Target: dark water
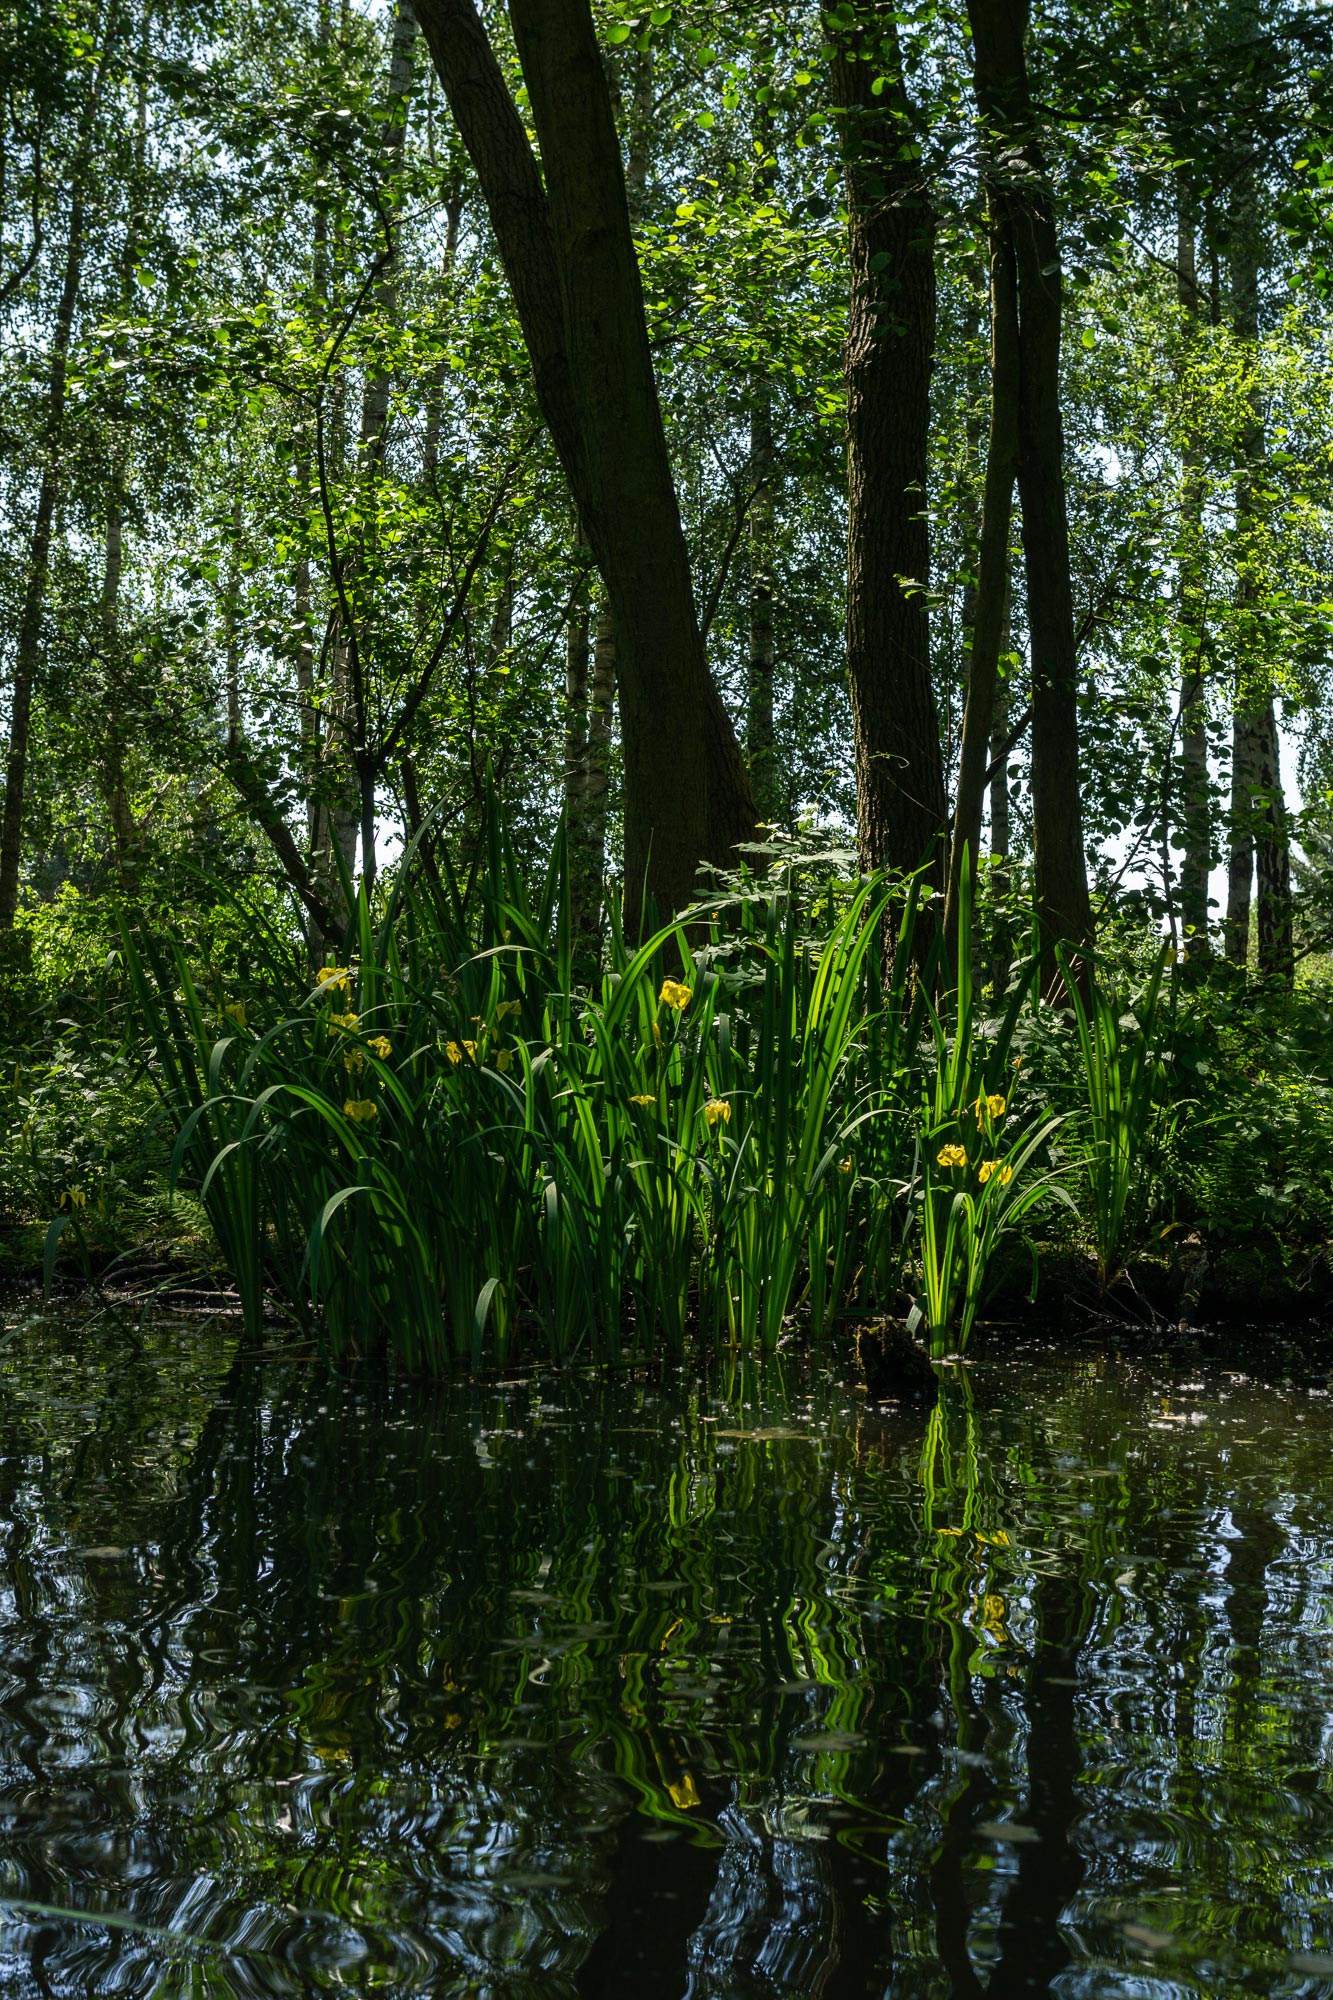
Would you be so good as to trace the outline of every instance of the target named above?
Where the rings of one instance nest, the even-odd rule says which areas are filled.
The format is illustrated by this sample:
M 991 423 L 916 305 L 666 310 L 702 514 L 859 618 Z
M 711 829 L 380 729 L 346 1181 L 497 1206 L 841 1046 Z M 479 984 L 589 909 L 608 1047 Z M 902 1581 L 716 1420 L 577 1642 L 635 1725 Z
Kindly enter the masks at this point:
M 1333 1995 L 1333 1465 L 1327 1395 L 1137 1359 L 1054 1360 L 1018 1347 L 957 1375 L 932 1423 L 872 1420 L 826 1376 L 704 1393 L 547 1380 L 463 1393 L 320 1381 L 308 1365 L 237 1354 L 224 1329 L 66 1323 L 21 1327 L 0 1357 L 0 1994 L 28 1995 L 732 1996 Z

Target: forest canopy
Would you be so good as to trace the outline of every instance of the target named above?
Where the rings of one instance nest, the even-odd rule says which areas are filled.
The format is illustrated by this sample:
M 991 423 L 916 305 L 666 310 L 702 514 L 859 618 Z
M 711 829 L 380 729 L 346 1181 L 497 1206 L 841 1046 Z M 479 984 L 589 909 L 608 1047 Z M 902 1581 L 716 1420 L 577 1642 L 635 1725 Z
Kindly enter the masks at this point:
M 0 127 L 0 468 L 8 526 L 0 575 L 9 744 L 0 861 L 0 928 L 41 931 L 62 897 L 182 896 L 200 868 L 292 888 L 316 932 L 338 927 L 341 861 L 366 878 L 417 829 L 465 854 L 492 792 L 533 857 L 566 815 L 584 933 L 596 935 L 604 879 L 669 911 L 764 828 L 856 830 L 862 862 L 948 877 L 950 845 L 1029 871 L 1051 931 L 1078 940 L 1127 892 L 1183 943 L 1289 980 L 1295 952 L 1321 948 L 1327 919 L 1330 360 L 1326 14 L 1287 4 L 916 7 L 631 6 L 404 0 L 395 7 L 23 3 L 7 7 Z

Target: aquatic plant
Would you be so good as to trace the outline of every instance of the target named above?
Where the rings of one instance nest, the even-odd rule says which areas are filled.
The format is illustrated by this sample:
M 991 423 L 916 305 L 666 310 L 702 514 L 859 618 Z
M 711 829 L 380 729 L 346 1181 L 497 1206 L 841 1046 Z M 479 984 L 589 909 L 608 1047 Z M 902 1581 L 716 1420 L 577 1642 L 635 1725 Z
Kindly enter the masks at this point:
M 257 976 L 245 1001 L 201 989 L 180 946 L 126 933 L 126 956 L 164 1093 L 178 1124 L 172 1172 L 199 1187 L 252 1328 L 275 1306 L 314 1330 L 333 1354 L 391 1350 L 412 1368 L 504 1362 L 521 1327 L 557 1357 L 680 1349 L 690 1326 L 733 1345 L 772 1348 L 798 1306 L 821 1328 L 837 1303 L 879 1298 L 889 1235 L 900 1236 L 909 1049 L 921 1006 L 910 998 L 916 887 L 872 877 L 813 910 L 790 869 L 730 885 L 710 904 L 631 947 L 614 921 L 595 991 L 574 988 L 564 844 L 532 888 L 494 815 L 469 878 L 405 866 L 378 914 L 359 897 L 352 948 L 310 982 L 281 932 L 256 925 Z
M 1096 1249 L 1099 1285 L 1104 1292 L 1121 1274 L 1143 1223 L 1151 1163 L 1162 1147 L 1180 1107 L 1167 1102 L 1161 1011 L 1167 947 L 1161 948 L 1134 1007 L 1093 969 L 1085 982 L 1076 977 L 1066 958 L 1061 960 L 1077 1037 L 1083 1100 L 1074 1126 Z
M 1068 1201 L 1059 1172 L 1049 1167 L 1049 1144 L 1064 1117 L 1022 1116 L 1017 1099 L 1021 1059 L 1010 1058 L 1018 1015 L 1035 993 L 1036 964 L 1030 964 L 1014 982 L 1002 1017 L 980 1024 L 976 1018 L 976 993 L 970 951 L 962 950 L 954 990 L 928 1009 L 931 1058 L 923 1068 L 913 1203 L 919 1246 L 921 1289 L 909 1323 L 923 1329 L 932 1355 L 965 1347 L 992 1276 L 999 1247 L 1048 1196 Z M 971 876 L 966 853 L 960 877 L 961 935 L 971 937 Z

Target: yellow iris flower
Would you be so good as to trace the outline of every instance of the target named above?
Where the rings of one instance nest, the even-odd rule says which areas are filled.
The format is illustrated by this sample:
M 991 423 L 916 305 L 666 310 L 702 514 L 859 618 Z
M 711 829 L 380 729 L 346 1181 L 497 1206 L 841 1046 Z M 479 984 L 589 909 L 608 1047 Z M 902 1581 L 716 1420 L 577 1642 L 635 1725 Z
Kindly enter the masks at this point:
M 732 1107 L 728 1101 L 718 1098 L 707 1100 L 703 1107 L 703 1114 L 710 1129 L 719 1123 L 726 1124 L 731 1123 Z
M 664 980 L 659 997 L 659 1003 L 667 1006 L 678 1012 L 682 1012 L 690 1003 L 692 996 L 692 989 L 681 982 L 669 978 Z
M 941 1148 L 936 1157 L 936 1163 L 942 1167 L 951 1168 L 967 1166 L 967 1157 L 965 1148 L 957 1144 L 950 1144 Z

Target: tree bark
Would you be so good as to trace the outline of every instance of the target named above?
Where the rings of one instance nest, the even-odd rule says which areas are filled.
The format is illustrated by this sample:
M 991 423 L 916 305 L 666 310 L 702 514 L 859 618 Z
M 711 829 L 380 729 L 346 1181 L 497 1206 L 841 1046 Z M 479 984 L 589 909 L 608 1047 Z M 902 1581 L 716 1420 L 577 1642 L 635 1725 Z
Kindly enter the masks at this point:
M 1187 958 L 1200 966 L 1210 956 L 1208 888 L 1211 856 L 1211 806 L 1209 790 L 1206 699 L 1203 672 L 1203 612 L 1200 567 L 1204 489 L 1202 450 L 1192 443 L 1184 453 L 1182 468 L 1182 513 L 1178 567 L 1179 624 L 1182 659 L 1179 723 L 1181 741 L 1183 854 L 1180 887 L 1180 908 Z M 1198 315 L 1197 226 L 1194 197 L 1183 169 L 1177 174 L 1177 298 L 1187 335 L 1192 332 Z
M 591 653 L 591 615 L 589 581 L 586 572 L 579 572 L 572 595 L 566 627 L 565 660 L 565 720 L 563 786 L 572 934 L 582 945 L 596 929 L 595 900 L 592 889 L 585 821 L 589 732 L 589 672 Z
M 967 852 L 975 880 L 987 772 L 994 753 L 992 746 L 1000 656 L 1005 643 L 1009 600 L 1009 554 L 1014 486 L 1017 473 L 1020 360 L 1012 236 L 1003 226 L 994 198 L 990 195 L 991 406 L 973 618 L 968 659 L 968 676 L 946 906 L 946 935 L 954 955 L 967 944 L 958 937 L 963 852 Z M 1007 788 L 1004 793 L 1007 849 Z
M 750 476 L 755 490 L 749 518 L 750 589 L 749 600 L 749 651 L 747 679 L 746 756 L 758 814 L 765 823 L 773 823 L 779 812 L 774 714 L 775 648 L 773 611 L 774 529 L 772 387 L 766 377 L 756 373 L 751 382 L 749 419 L 750 441 Z
M 125 771 L 126 730 L 122 707 L 113 695 L 109 708 L 104 754 L 104 785 L 116 869 L 122 891 L 132 895 L 137 887 L 134 850 L 137 831 L 131 810 Z M 100 608 L 101 639 L 109 681 L 113 680 L 119 647 L 119 598 L 123 568 L 124 542 L 124 505 L 119 466 L 113 472 L 108 493 L 104 553 L 103 587 Z
M 849 213 L 850 311 L 845 363 L 848 524 L 847 662 L 853 722 L 862 866 L 925 871 L 929 882 L 942 889 L 947 814 L 938 721 L 931 680 L 927 589 L 929 554 L 926 502 L 931 379 L 935 337 L 934 213 L 914 143 L 893 9 L 882 0 L 862 0 L 852 25 L 845 25 L 847 9 L 826 16 L 826 31 L 834 48 L 833 80 L 840 121 Z
M 1048 986 L 1054 977 L 1053 946 L 1058 940 L 1082 945 L 1091 935 L 1091 916 L 1082 830 L 1075 632 L 1070 568 L 1059 375 L 1062 287 L 1060 253 L 1049 180 L 1037 131 L 1026 66 L 1027 0 L 967 0 L 973 39 L 976 99 L 994 157 L 1006 161 L 1005 175 L 994 174 L 1002 227 L 1008 233 L 1015 274 L 1019 336 L 1018 484 L 1022 511 L 1033 702 L 1031 775 L 1036 908 L 1044 949 L 1044 975 Z
M 1260 975 L 1290 991 L 1294 984 L 1294 952 L 1289 843 L 1279 757 L 1279 739 L 1274 700 L 1270 691 L 1259 717 L 1256 732 L 1256 792 L 1257 824 L 1255 844 L 1257 919 L 1257 961 Z
M 1242 435 L 1236 487 L 1236 521 L 1240 650 L 1233 729 L 1232 819 L 1226 933 L 1228 958 L 1240 965 L 1247 963 L 1252 861 L 1256 896 L 1257 964 L 1260 975 L 1290 989 L 1294 979 L 1289 843 L 1281 778 L 1272 668 L 1259 608 L 1260 584 L 1251 541 L 1259 524 L 1261 470 L 1266 448 L 1262 407 L 1257 381 L 1250 394 L 1250 417 Z M 1240 139 L 1243 163 L 1232 188 L 1230 272 L 1234 332 L 1258 366 L 1259 287 L 1263 248 L 1252 132 L 1242 111 Z
M 435 496 L 438 476 L 440 427 L 442 418 L 445 382 L 448 370 L 447 358 L 442 356 L 428 375 L 422 455 L 423 479 L 429 493 Z M 453 175 L 445 201 L 446 231 L 440 274 L 445 281 L 451 276 L 456 262 L 458 239 L 464 204 L 460 167 Z
M 1012 932 L 1005 903 L 1011 886 L 1007 865 L 1011 844 L 1011 813 L 1008 766 L 1011 704 L 1008 677 L 997 676 L 992 712 L 991 763 L 992 773 L 989 786 L 990 850 L 994 864 L 991 879 L 994 907 L 991 941 L 991 976 L 993 993 L 998 998 L 1007 991 L 1013 956 Z M 1009 595 L 1006 589 L 1001 622 L 1001 652 L 1007 651 L 1009 639 Z
M 753 371 L 749 387 L 749 471 L 753 494 L 748 524 L 749 560 L 749 652 L 747 668 L 746 760 L 760 820 L 771 825 L 779 811 L 774 714 L 775 649 L 774 628 L 774 540 L 775 514 L 772 381 L 760 370 Z M 756 103 L 753 140 L 758 155 L 754 193 L 761 204 L 770 200 L 774 181 L 773 122 L 769 96 Z M 771 92 L 772 69 L 767 65 L 758 73 Z
M 125 418 L 123 393 L 117 392 L 111 400 L 109 430 L 113 441 L 108 453 L 103 584 L 99 616 L 107 698 L 103 766 L 104 789 L 115 865 L 121 889 L 128 896 L 137 892 L 137 875 L 134 854 L 137 832 L 130 805 L 125 766 L 128 731 L 132 726 L 119 683 L 120 657 L 120 595 L 124 564 L 126 451 L 116 435 Z M 140 17 L 134 142 L 130 182 L 129 214 L 119 259 L 121 310 L 129 312 L 133 289 L 133 276 L 143 235 L 148 123 L 147 117 L 152 3 L 146 0 Z
M 240 679 L 240 544 L 242 521 L 240 500 L 236 498 L 232 504 L 230 522 L 230 546 L 227 579 L 222 604 L 225 672 L 225 701 L 227 724 L 226 744 L 229 758 L 235 754 L 241 742 L 242 728 Z
M 412 0 L 397 0 L 391 44 L 387 100 L 380 165 L 380 202 L 385 234 L 383 274 L 376 289 L 376 303 L 385 322 L 392 325 L 398 314 L 398 226 L 402 203 L 402 174 L 408 116 L 414 82 L 413 52 L 417 29 Z M 392 380 L 389 370 L 380 368 L 367 377 L 363 398 L 360 440 L 363 472 L 378 473 L 384 461 Z
M 69 351 L 80 292 L 85 247 L 86 179 L 103 85 L 112 47 L 109 27 L 80 127 L 71 175 L 70 213 L 62 285 L 53 327 L 42 455 L 42 471 L 29 549 L 26 582 L 17 630 L 3 812 L 0 816 L 0 933 L 12 931 L 17 911 L 22 847 L 24 801 L 33 692 L 41 655 L 41 629 L 45 608 L 56 507 L 63 473 L 62 448 Z
M 1229 809 L 1228 816 L 1229 834 L 1224 949 L 1228 962 L 1244 970 L 1248 962 L 1254 853 L 1253 802 L 1257 788 L 1260 757 L 1256 717 L 1246 703 L 1238 675 L 1233 702 Z
M 604 598 L 598 608 L 594 629 L 592 680 L 588 704 L 587 742 L 582 799 L 582 819 L 584 854 L 584 882 L 586 890 L 584 939 L 590 944 L 600 935 L 601 910 L 606 872 L 606 841 L 608 817 L 611 737 L 616 679 L 616 631 L 610 606 Z
M 335 649 L 334 660 L 343 667 L 343 685 L 334 690 L 351 737 L 346 746 L 347 777 L 342 796 L 332 806 L 333 834 L 345 856 L 354 855 L 358 831 L 360 836 L 362 877 L 368 892 L 376 879 L 375 831 L 377 764 L 370 740 L 370 667 L 363 641 L 374 641 L 374 609 L 365 562 L 355 554 L 343 570 L 343 591 L 349 610 L 344 646 Z M 376 289 L 376 304 L 386 327 L 398 317 L 398 229 L 403 197 L 402 172 L 408 119 L 415 77 L 412 59 L 417 23 L 411 0 L 396 0 L 379 171 L 379 205 L 385 233 L 382 274 Z M 391 371 L 381 366 L 366 377 L 362 401 L 357 477 L 367 489 L 361 512 L 373 540 L 376 530 L 376 490 L 384 472 L 392 382 Z
M 648 343 L 618 138 L 587 0 L 512 0 L 511 17 L 545 169 L 546 187 L 472 0 L 420 0 L 419 15 L 441 81 L 482 187 L 528 347 L 538 398 L 608 592 L 615 624 L 625 778 L 625 893 L 632 923 L 645 888 L 661 911 L 675 910 L 691 899 L 699 860 L 725 861 L 756 824 L 754 804 L 734 730 L 708 677 Z

